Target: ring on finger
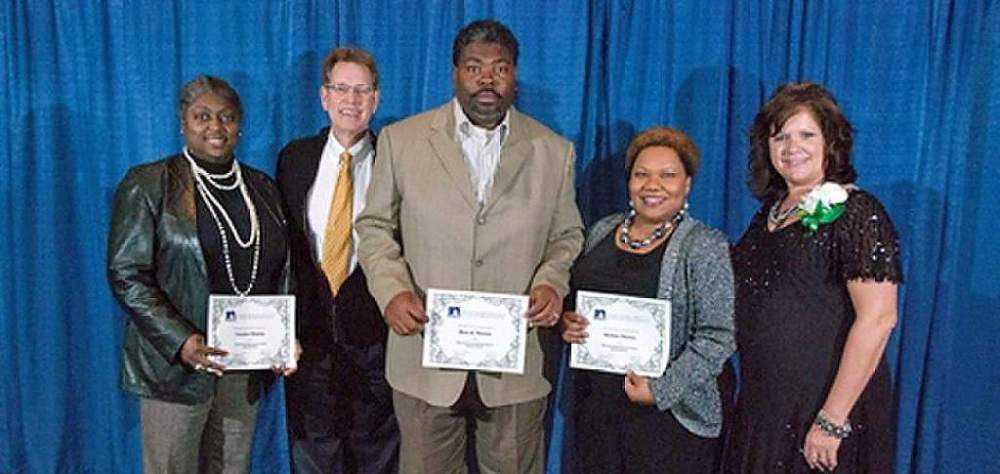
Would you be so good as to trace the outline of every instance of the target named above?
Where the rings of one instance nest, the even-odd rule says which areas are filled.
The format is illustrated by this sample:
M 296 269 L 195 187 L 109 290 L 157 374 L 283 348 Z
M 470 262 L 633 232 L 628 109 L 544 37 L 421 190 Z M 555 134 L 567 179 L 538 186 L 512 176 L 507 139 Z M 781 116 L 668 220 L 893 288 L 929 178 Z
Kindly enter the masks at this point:
M 194 367 L 195 370 L 197 371 L 201 371 L 205 369 L 205 366 L 202 364 L 201 363 L 197 363 Z

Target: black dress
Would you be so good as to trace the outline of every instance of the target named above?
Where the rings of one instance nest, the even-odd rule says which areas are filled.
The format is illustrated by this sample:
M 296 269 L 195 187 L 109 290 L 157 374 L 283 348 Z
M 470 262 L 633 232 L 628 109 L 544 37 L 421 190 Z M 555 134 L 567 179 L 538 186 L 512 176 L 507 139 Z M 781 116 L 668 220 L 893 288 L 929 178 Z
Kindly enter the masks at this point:
M 821 226 L 815 233 L 797 222 L 773 232 L 767 230 L 766 202 L 731 253 L 736 281 L 736 332 L 742 384 L 725 457 L 725 473 L 800 473 L 811 472 L 799 449 L 834 380 L 849 330 L 856 317 L 846 286 L 848 279 L 900 282 L 902 278 L 898 240 L 891 221 L 876 198 L 863 191 L 851 192 L 844 213 L 837 221 Z M 891 473 L 894 465 L 895 422 L 890 376 L 883 356 L 876 371 L 848 416 L 855 430 L 840 444 L 837 473 Z
M 624 376 L 585 370 L 573 370 L 574 403 L 573 414 L 574 435 L 570 441 L 575 457 L 575 473 L 600 473 L 678 473 L 691 474 L 715 472 L 721 443 L 719 438 L 702 438 L 691 433 L 678 422 L 669 411 L 660 411 L 656 406 L 635 404 L 628 399 L 623 387 Z M 614 242 L 615 232 L 611 233 L 576 262 L 571 272 L 572 300 L 577 289 L 652 298 L 657 296 L 661 264 L 669 239 L 647 254 L 635 254 L 618 249 Z

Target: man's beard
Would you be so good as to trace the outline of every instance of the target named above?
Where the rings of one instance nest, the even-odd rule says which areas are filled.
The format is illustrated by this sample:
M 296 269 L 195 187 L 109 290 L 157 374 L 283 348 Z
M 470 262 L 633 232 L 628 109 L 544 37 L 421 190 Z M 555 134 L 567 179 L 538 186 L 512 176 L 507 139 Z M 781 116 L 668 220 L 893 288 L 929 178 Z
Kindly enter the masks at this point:
M 471 95 L 469 99 L 469 112 L 470 117 L 477 125 L 484 126 L 494 126 L 500 123 L 510 104 L 505 101 L 505 97 L 492 88 L 484 88 Z M 481 104 L 477 99 L 485 94 L 492 95 L 496 100 L 490 104 Z

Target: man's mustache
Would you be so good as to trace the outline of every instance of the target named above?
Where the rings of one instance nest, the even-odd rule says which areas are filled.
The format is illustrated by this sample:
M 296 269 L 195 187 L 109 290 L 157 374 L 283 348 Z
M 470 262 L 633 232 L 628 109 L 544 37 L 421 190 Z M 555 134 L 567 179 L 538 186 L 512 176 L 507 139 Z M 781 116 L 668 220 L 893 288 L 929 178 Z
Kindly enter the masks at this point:
M 487 93 L 492 94 L 500 98 L 504 96 L 492 88 L 484 88 L 475 92 L 472 96 L 473 98 L 477 98 Z

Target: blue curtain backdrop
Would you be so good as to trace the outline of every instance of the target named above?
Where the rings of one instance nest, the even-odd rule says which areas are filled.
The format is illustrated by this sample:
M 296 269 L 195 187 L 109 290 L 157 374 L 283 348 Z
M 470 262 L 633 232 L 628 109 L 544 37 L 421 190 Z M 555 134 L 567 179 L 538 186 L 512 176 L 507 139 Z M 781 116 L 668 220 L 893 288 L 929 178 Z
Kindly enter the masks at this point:
M 621 157 L 632 134 L 652 124 L 671 124 L 690 132 L 702 149 L 704 166 L 690 197 L 694 214 L 738 239 L 757 205 L 746 189 L 747 130 L 754 113 L 778 83 L 813 79 L 830 87 L 857 128 L 855 155 L 860 185 L 882 198 L 902 236 L 907 283 L 901 289 L 900 320 L 888 349 L 898 394 L 898 472 L 1000 472 L 995 449 L 1000 433 L 1000 371 L 996 370 L 999 304 L 1000 171 L 987 160 L 1000 154 L 1000 5 L 994 1 L 596 1 L 171 1 L 8 0 L 0 3 L 0 102 L 0 275 L 0 473 L 139 472 L 140 462 L 137 402 L 118 389 L 119 349 L 126 317 L 110 295 L 105 277 L 105 244 L 113 190 L 127 168 L 180 150 L 175 96 L 182 84 L 201 72 L 226 77 L 240 91 L 247 111 L 239 158 L 271 173 L 278 149 L 291 138 L 313 133 L 326 122 L 317 99 L 320 61 L 331 46 L 352 43 L 371 50 L 379 62 L 384 84 L 375 128 L 446 101 L 451 95 L 450 48 L 454 33 L 472 18 L 493 17 L 508 23 L 522 42 L 518 106 L 575 142 L 579 155 L 577 183 L 580 207 L 588 222 L 625 205 Z M 278 388 L 264 401 L 255 449 L 254 472 L 286 472 L 282 390 Z M 562 414 L 557 412 L 549 472 L 558 472 Z

